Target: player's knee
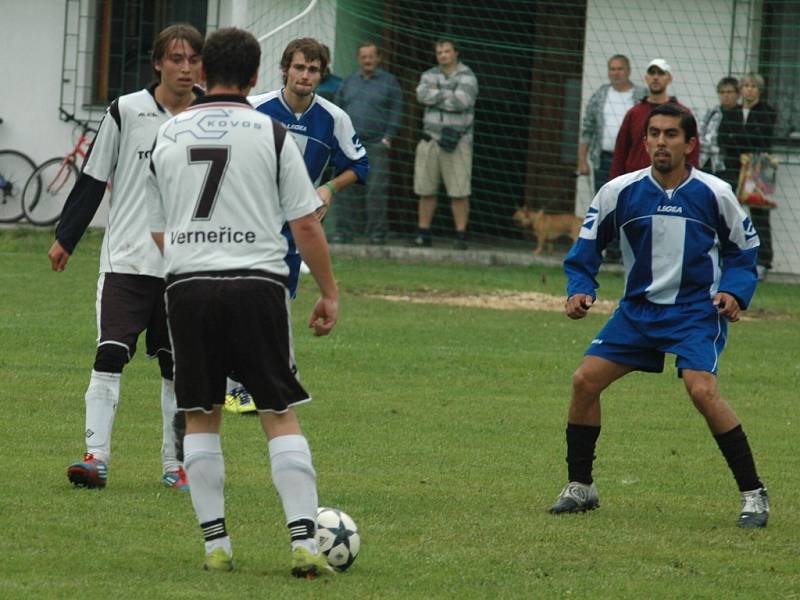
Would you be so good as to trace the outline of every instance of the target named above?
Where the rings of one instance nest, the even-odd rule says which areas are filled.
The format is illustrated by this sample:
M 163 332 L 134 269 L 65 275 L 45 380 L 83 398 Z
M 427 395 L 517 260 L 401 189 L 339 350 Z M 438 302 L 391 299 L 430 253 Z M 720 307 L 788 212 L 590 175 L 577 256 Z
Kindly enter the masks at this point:
M 705 407 L 713 405 L 719 398 L 718 390 L 715 381 L 710 381 L 706 379 L 696 379 L 686 385 L 689 394 L 694 404 L 701 410 Z
M 121 373 L 125 365 L 129 360 L 128 350 L 124 347 L 116 344 L 103 344 L 97 347 L 96 356 L 93 369 L 97 372 L 114 373 Z
M 157 357 L 162 378 L 172 381 L 174 377 L 174 366 L 172 354 L 164 351 L 159 351 Z
M 572 384 L 574 397 L 579 398 L 596 397 L 602 390 L 595 379 L 583 367 L 579 367 L 574 373 L 572 379 Z

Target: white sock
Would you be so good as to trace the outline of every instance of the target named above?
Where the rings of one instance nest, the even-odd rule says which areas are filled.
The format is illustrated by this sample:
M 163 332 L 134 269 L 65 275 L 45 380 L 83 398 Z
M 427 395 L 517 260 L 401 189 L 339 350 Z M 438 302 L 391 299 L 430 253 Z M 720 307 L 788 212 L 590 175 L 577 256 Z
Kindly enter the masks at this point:
M 116 411 L 120 394 L 120 373 L 111 373 L 97 372 L 93 370 L 91 374 L 90 382 L 85 395 L 85 405 L 86 409 L 85 422 L 86 428 L 85 432 L 87 452 L 91 453 L 99 460 L 108 462 L 111 454 L 111 435 Z
M 224 491 L 225 469 L 219 433 L 195 433 L 184 435 L 184 466 L 190 486 L 190 493 L 194 509 L 205 538 L 206 554 L 217 547 L 221 547 L 232 556 L 230 540 L 224 525 Z
M 234 389 L 241 386 L 241 383 L 230 378 L 227 378 L 226 387 L 226 394 L 230 394 Z
M 316 523 L 316 517 L 318 502 L 316 483 L 316 474 L 312 464 L 310 449 L 304 435 L 282 435 L 269 441 L 268 445 L 272 469 L 272 478 L 275 486 L 281 498 L 287 524 L 301 519 L 309 519 Z
M 165 473 L 177 471 L 181 464 L 177 456 L 177 441 L 173 423 L 177 409 L 176 398 L 174 388 L 174 382 L 170 380 L 162 378 L 161 383 L 162 435 L 162 446 L 161 453 L 163 469 L 163 473 Z

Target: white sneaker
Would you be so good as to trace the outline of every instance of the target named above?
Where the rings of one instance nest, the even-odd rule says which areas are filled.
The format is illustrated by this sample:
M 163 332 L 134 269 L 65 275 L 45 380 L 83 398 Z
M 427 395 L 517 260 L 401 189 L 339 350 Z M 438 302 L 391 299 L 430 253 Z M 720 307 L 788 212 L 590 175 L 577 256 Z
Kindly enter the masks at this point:
M 741 493 L 742 507 L 737 525 L 741 528 L 763 528 L 767 526 L 769 511 L 769 500 L 766 487 Z
M 549 510 L 550 514 L 575 513 L 579 513 L 588 511 L 599 507 L 599 495 L 595 484 L 586 484 L 578 482 L 569 482 L 562 490 L 557 500 Z

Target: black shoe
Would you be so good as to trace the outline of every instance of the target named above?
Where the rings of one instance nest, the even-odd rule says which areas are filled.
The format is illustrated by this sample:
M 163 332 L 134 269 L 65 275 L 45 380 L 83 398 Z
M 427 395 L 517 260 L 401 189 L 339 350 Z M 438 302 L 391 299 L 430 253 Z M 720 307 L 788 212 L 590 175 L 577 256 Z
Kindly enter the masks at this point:
M 452 247 L 457 250 L 464 250 L 468 249 L 468 246 L 466 241 L 462 239 L 457 239 Z
M 423 236 L 421 235 L 417 235 L 410 241 L 410 245 L 414 247 L 432 247 L 432 241 L 430 237 Z

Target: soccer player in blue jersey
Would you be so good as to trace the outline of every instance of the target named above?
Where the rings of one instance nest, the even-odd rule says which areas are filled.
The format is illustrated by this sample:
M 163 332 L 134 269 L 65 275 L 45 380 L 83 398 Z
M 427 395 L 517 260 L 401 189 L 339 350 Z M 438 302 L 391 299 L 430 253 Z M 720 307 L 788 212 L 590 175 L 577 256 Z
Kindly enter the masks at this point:
M 311 179 L 324 205 L 318 214 L 322 218 L 333 199 L 334 195 L 353 183 L 365 183 L 369 169 L 367 155 L 356 133 L 349 116 L 339 107 L 315 93 L 328 66 L 329 54 L 323 45 L 313 38 L 299 38 L 290 42 L 284 50 L 280 64 L 284 81 L 283 88 L 247 98 L 254 108 L 284 124 L 299 147 Z M 247 391 L 233 379 L 228 382 L 229 389 L 225 407 L 227 411 L 243 413 L 255 411 L 255 407 Z M 286 261 L 290 268 L 288 290 L 293 299 L 296 295 L 302 259 L 294 243 L 288 224 L 282 230 L 289 243 Z M 334 178 L 324 183 L 320 182 L 329 164 L 333 165 Z
M 717 384 L 718 360 L 727 340 L 727 321 L 736 322 L 751 300 L 757 284 L 756 263 L 759 241 L 754 228 L 736 199 L 729 184 L 686 163 L 697 142 L 697 124 L 687 109 L 674 104 L 665 104 L 655 108 L 647 120 L 643 139 L 652 162 L 650 167 L 618 177 L 601 188 L 589 208 L 580 236 L 563 262 L 568 279 L 566 315 L 573 319 L 583 318 L 591 308 L 598 285 L 595 278 L 602 260 L 602 251 L 611 240 L 619 239 L 625 271 L 625 292 L 615 313 L 592 341 L 574 377 L 566 432 L 569 481 L 550 510 L 551 514 L 583 512 L 599 507 L 599 498 L 591 473 L 601 422 L 600 394 L 613 382 L 632 371 L 662 372 L 665 352 L 675 354 L 678 371 L 696 408 L 703 415 L 739 487 L 743 506 L 737 524 L 744 528 L 766 527 L 769 511 L 767 490 L 759 478 L 747 438 L 733 409 L 721 396 Z

